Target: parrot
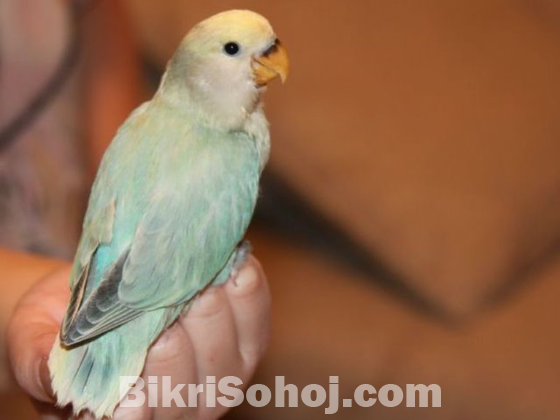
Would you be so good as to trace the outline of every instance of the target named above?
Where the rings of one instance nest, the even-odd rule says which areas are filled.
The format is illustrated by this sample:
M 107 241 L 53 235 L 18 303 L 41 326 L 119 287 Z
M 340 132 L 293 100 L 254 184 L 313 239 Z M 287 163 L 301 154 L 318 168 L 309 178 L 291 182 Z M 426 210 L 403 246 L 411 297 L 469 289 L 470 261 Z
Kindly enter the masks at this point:
M 48 358 L 52 387 L 59 406 L 72 405 L 75 415 L 86 410 L 97 418 L 110 417 L 123 397 L 119 385 L 120 376 L 140 377 L 149 348 L 165 330 L 187 310 L 193 299 L 208 287 L 219 285 L 234 277 L 250 252 L 244 237 L 257 202 L 260 176 L 270 154 L 269 124 L 263 110 L 262 95 L 271 81 L 278 78 L 284 83 L 289 71 L 288 54 L 266 18 L 249 10 L 230 10 L 215 15 L 195 25 L 182 40 L 167 65 L 159 86 L 152 99 L 136 108 L 117 131 L 103 157 L 92 187 L 70 278 L 71 297 L 58 335 Z

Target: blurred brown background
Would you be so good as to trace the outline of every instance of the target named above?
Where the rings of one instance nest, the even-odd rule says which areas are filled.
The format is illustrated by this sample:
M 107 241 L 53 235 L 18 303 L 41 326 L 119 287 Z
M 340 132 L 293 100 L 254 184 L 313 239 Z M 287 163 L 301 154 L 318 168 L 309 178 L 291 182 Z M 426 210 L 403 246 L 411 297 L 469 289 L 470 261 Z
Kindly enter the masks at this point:
M 273 326 L 270 350 L 254 381 L 273 387 L 275 374 L 300 388 L 315 382 L 327 387 L 330 375 L 340 376 L 341 398 L 352 398 L 355 387 L 366 382 L 379 389 L 383 384 L 436 383 L 442 387 L 442 408 L 347 408 L 341 408 L 333 419 L 560 419 L 560 335 L 557 328 L 560 309 L 560 90 L 560 6 L 554 0 L 356 1 L 168 1 L 128 0 L 123 3 L 133 29 L 135 45 L 159 72 L 188 28 L 213 13 L 230 8 L 250 8 L 268 17 L 291 55 L 292 73 L 285 87 L 271 86 L 266 98 L 267 114 L 272 124 L 273 150 L 258 221 L 249 235 L 271 283 L 273 298 Z M 311 419 L 325 416 L 324 407 L 308 408 L 253 408 L 245 404 L 231 414 L 231 419 Z

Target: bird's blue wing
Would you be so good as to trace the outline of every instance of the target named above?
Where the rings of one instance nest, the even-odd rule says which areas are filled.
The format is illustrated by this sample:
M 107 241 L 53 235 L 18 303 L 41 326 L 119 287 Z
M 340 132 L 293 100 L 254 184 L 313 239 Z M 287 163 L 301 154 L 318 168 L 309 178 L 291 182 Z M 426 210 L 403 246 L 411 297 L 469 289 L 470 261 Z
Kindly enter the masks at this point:
M 224 266 L 244 234 L 252 215 L 258 191 L 259 163 L 252 142 L 242 139 L 243 144 L 224 144 L 225 149 L 219 153 L 210 152 L 205 156 L 199 156 L 198 164 L 192 165 L 184 178 L 180 181 L 171 177 L 164 179 L 150 197 L 145 211 L 139 222 L 130 246 L 122 251 L 96 288 L 83 301 L 72 322 L 63 332 L 63 341 L 72 344 L 92 338 L 135 318 L 145 311 L 179 304 L 190 299 L 211 282 Z

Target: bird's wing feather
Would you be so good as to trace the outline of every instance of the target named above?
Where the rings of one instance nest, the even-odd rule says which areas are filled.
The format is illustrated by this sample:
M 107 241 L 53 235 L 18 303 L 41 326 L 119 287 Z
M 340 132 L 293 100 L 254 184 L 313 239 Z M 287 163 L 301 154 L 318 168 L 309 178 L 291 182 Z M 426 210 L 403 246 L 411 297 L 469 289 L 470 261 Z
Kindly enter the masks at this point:
M 86 289 L 90 279 L 92 263 L 96 252 L 100 245 L 110 243 L 112 238 L 112 232 L 114 223 L 115 209 L 115 200 L 110 200 L 108 204 L 96 212 L 89 212 L 94 215 L 86 218 L 84 224 L 82 235 L 74 263 L 70 283 L 72 291 L 68 307 L 61 331 L 61 336 L 64 337 L 77 316 L 86 296 Z
M 114 260 L 118 261 L 121 253 L 114 241 L 116 217 L 117 195 L 115 168 L 119 165 L 118 159 L 119 154 L 123 154 L 121 149 L 126 146 L 126 139 L 134 130 L 138 118 L 144 114 L 148 107 L 148 103 L 144 103 L 134 111 L 126 122 L 122 126 L 105 154 L 92 189 L 87 211 L 84 220 L 81 238 L 76 254 L 70 279 L 71 297 L 61 330 L 61 341 L 66 344 L 71 344 L 70 336 L 74 335 L 78 325 L 85 329 L 84 317 L 87 312 L 84 308 L 98 289 L 102 281 L 115 276 L 111 276 L 112 264 L 105 270 L 99 269 L 101 265 L 98 256 L 98 252 L 101 248 L 108 249 L 115 249 L 115 256 Z
M 64 324 L 61 334 L 62 342 L 67 345 L 72 345 L 87 340 L 119 326 L 139 316 L 142 312 L 122 305 L 118 298 L 117 290 L 122 274 L 122 268 L 127 257 L 127 253 L 124 253 L 106 275 L 97 288 L 91 292 L 81 304 L 73 317 L 68 319 Z
M 63 332 L 63 342 L 69 345 L 87 340 L 125 323 L 146 311 L 185 302 L 209 284 L 224 266 L 248 226 L 253 211 L 258 189 L 259 162 L 253 151 L 232 153 L 225 149 L 222 153 L 199 159 L 200 164 L 192 167 L 182 183 L 175 179 L 172 185 L 180 184 L 180 189 L 162 185 L 153 195 L 139 223 L 130 247 L 122 253 L 94 290 L 88 295 Z
M 253 180 L 226 179 L 232 174 L 223 174 L 222 179 L 215 180 L 223 187 L 218 189 L 210 185 L 193 186 L 192 199 L 186 197 L 168 196 L 158 202 L 157 207 L 148 212 L 139 227 L 128 258 L 123 270 L 123 280 L 119 287 L 119 299 L 129 307 L 147 310 L 163 306 L 168 306 L 190 299 L 210 282 L 224 266 L 247 228 L 254 206 L 257 190 L 257 176 L 252 176 Z

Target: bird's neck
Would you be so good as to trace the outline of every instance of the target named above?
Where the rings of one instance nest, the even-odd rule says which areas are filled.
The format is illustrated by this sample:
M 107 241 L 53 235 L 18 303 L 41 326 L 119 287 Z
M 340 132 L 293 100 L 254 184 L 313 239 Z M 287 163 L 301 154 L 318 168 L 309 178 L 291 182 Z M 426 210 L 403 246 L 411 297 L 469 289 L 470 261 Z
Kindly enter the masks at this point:
M 262 91 L 249 84 L 238 84 L 235 89 L 224 87 L 209 86 L 204 79 L 193 79 L 186 82 L 168 71 L 164 75 L 160 86 L 156 94 L 156 98 L 186 112 L 202 124 L 211 127 L 228 131 L 245 131 L 246 126 L 251 127 L 254 113 L 262 113 L 261 98 Z
M 268 160 L 270 148 L 269 124 L 264 113 L 261 98 L 264 89 L 254 90 L 254 95 L 249 101 L 246 99 L 235 102 L 230 97 L 225 100 L 221 98 L 204 97 L 200 92 L 196 93 L 184 83 L 177 83 L 172 74 L 166 73 L 163 77 L 161 84 L 153 100 L 157 102 L 161 102 L 185 115 L 185 117 L 199 125 L 227 132 L 240 131 L 245 133 L 254 139 L 260 157 L 261 171 Z

